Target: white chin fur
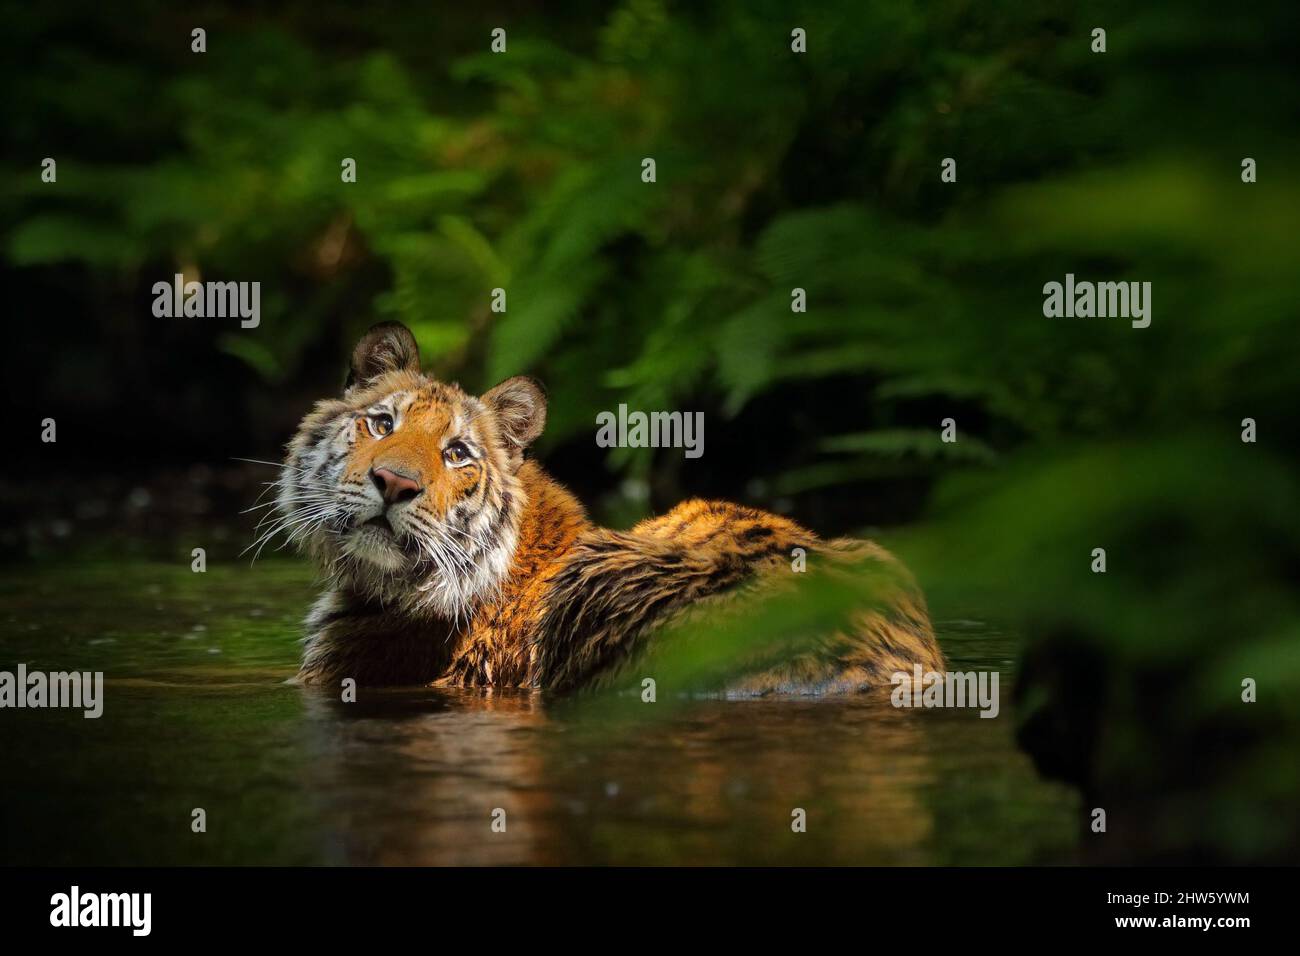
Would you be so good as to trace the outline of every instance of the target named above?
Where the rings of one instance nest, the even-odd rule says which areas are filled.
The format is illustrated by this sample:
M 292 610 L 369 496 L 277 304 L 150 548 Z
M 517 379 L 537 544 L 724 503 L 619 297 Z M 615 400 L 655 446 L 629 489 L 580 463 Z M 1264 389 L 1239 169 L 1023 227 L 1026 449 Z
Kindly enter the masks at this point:
M 407 559 L 384 532 L 364 527 L 354 534 L 354 541 L 349 543 L 348 553 L 352 558 L 363 561 L 384 572 L 394 572 L 402 569 L 407 564 Z

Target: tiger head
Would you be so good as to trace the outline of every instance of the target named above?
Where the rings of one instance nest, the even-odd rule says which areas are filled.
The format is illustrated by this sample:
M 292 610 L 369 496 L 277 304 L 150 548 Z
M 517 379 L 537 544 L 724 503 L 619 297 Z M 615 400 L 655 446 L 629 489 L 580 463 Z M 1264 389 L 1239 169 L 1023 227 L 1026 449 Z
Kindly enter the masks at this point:
M 538 382 L 515 376 L 479 397 L 421 374 L 417 342 L 405 325 L 389 322 L 375 326 L 356 344 L 343 397 L 319 402 L 303 420 L 290 444 L 277 486 L 277 528 L 307 548 L 337 586 L 406 611 L 458 619 L 468 614 L 476 601 L 491 594 L 506 575 L 513 557 L 524 496 L 518 474 L 525 450 L 544 430 L 547 400 Z

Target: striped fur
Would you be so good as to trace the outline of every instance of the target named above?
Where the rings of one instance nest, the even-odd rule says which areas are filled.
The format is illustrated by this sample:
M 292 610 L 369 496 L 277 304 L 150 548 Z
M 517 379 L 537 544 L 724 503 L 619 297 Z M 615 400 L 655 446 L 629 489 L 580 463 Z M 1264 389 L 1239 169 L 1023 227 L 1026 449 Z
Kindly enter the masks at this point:
M 545 425 L 545 397 L 532 380 L 511 379 L 479 398 L 421 375 L 413 337 L 404 328 L 389 323 L 372 330 L 358 346 L 343 399 L 323 401 L 305 418 L 292 441 L 276 488 L 278 517 L 265 538 L 281 532 L 305 549 L 324 571 L 329 585 L 309 616 L 300 679 L 307 683 L 430 684 L 576 689 L 607 683 L 644 652 L 657 630 L 680 615 L 789 578 L 790 554 L 796 546 L 834 561 L 896 561 L 868 541 L 824 541 L 788 519 L 734 504 L 691 500 L 624 533 L 594 526 L 576 499 L 523 454 Z M 844 692 L 886 682 L 894 671 L 944 668 L 919 590 L 905 582 L 887 613 L 862 611 L 849 633 L 828 635 L 816 652 L 742 679 L 737 692 Z M 420 485 L 411 499 L 386 502 L 371 474 L 375 468 L 400 473 Z

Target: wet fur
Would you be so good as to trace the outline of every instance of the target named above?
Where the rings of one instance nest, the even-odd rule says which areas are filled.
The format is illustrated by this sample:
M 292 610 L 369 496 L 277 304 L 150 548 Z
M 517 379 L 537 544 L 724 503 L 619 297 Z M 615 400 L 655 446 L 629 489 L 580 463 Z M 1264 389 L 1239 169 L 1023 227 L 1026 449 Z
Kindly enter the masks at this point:
M 300 680 L 331 685 L 349 677 L 364 685 L 444 684 L 573 690 L 609 682 L 640 656 L 661 626 L 684 613 L 789 580 L 792 549 L 804 548 L 812 560 L 897 562 L 873 543 L 844 539 L 825 541 L 786 518 L 734 504 L 692 499 L 623 533 L 595 526 L 575 498 L 523 453 L 545 424 L 545 397 L 535 381 L 513 378 L 480 398 L 420 375 L 414 341 L 403 327 L 389 324 L 373 329 L 357 347 L 345 397 L 320 403 L 304 420 L 290 445 L 278 488 L 281 529 L 309 552 L 325 572 L 329 585 L 309 615 Z M 732 689 L 740 693 L 826 693 L 851 691 L 888 682 L 895 671 L 944 669 L 921 594 L 902 572 L 904 583 L 886 613 L 862 611 L 850 633 L 828 635 L 816 654 L 802 654 L 780 667 L 750 675 Z M 367 473 L 377 466 L 419 476 L 424 488 L 413 501 L 387 506 L 394 533 L 367 532 L 364 522 L 383 504 Z M 378 439 L 368 431 L 367 409 L 394 407 L 401 425 Z M 444 447 L 460 436 L 476 454 L 472 462 L 455 468 L 443 462 Z

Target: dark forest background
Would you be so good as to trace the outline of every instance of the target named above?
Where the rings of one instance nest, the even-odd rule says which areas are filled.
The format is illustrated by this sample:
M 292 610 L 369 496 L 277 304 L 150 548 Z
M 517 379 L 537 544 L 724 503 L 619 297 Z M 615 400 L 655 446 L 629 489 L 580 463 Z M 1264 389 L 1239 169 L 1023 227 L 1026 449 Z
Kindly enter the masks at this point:
M 252 535 L 239 513 L 270 473 L 232 458 L 274 458 L 311 402 L 340 389 L 351 344 L 373 321 L 399 319 L 416 331 L 428 366 L 474 390 L 523 372 L 547 383 L 552 406 L 538 456 L 605 520 L 622 526 L 691 494 L 730 497 L 791 514 L 826 534 L 889 527 L 939 609 L 979 604 L 1027 625 L 1023 719 L 1066 775 L 1137 800 L 1179 792 L 1168 826 L 1213 857 L 1285 855 L 1294 849 L 1300 671 L 1296 226 L 1300 205 L 1295 3 L 863 2 L 540 4 L 4 5 L 5 166 L 0 198 L 6 367 L 14 461 L 1 482 L 5 560 L 188 551 L 177 535 L 196 526 L 235 553 Z M 706 412 L 705 456 L 595 446 L 595 415 L 618 406 Z M 1042 317 L 1042 286 L 1070 272 L 1081 279 L 1152 282 L 1152 324 Z M 153 317 L 151 285 L 179 271 L 189 278 L 262 282 L 262 322 Z M 1239 703 L 1241 676 L 1269 682 L 1253 710 Z M 1143 762 L 1170 747 L 1204 755 L 1195 762 Z M 1089 553 L 1107 547 L 1108 574 L 1088 574 Z M 42 158 L 57 158 L 58 183 L 40 181 Z M 58 443 L 40 442 L 42 418 L 57 419 Z M 508 312 L 489 311 L 492 288 L 508 290 Z M 790 312 L 791 288 L 807 290 L 808 312 Z M 494 27 L 508 30 L 507 53 L 489 52 Z M 807 30 L 808 53 L 790 52 L 792 28 Z M 944 157 L 957 159 L 958 182 L 939 181 Z M 207 53 L 190 52 L 192 28 L 207 30 Z M 357 160 L 357 183 L 340 182 L 342 158 Z M 1093 27 L 1107 29 L 1107 52 L 1091 52 Z M 1243 158 L 1258 162 L 1258 183 L 1242 183 Z M 657 183 L 639 178 L 645 156 L 657 160 Z M 1242 419 L 1257 421 L 1258 442 L 1242 443 Z M 939 441 L 946 417 L 956 419 L 959 441 Z

